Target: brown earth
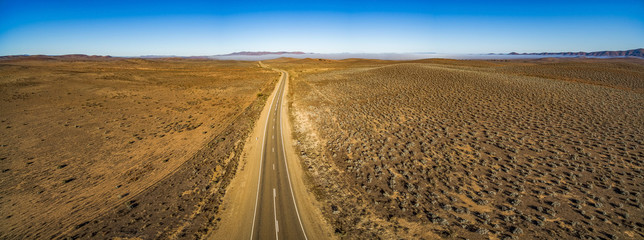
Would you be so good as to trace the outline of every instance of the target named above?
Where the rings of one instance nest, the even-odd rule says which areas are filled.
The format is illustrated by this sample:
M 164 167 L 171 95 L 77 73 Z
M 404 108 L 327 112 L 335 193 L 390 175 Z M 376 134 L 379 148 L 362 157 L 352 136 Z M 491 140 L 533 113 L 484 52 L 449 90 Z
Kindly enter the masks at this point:
M 313 189 L 322 207 L 323 214 L 332 225 L 338 237 L 352 239 L 432 239 L 437 237 L 463 239 L 514 239 L 519 238 L 552 239 L 588 238 L 607 239 L 644 239 L 644 211 L 641 198 L 644 187 L 642 163 L 644 152 L 644 61 L 636 59 L 554 59 L 499 61 L 426 60 L 402 62 L 351 59 L 339 61 L 312 59 L 278 59 L 266 62 L 274 67 L 288 70 L 291 76 L 289 96 L 295 143 Z
M 541 239 L 566 238 L 644 238 L 642 160 L 644 153 L 644 61 L 636 59 L 562 59 L 471 61 L 437 59 L 399 62 L 376 60 L 277 59 L 268 62 L 270 66 L 290 71 L 288 98 L 295 147 L 304 171 L 294 171 L 296 179 L 304 179 L 315 196 L 304 217 L 316 218 L 319 207 L 338 238 L 360 239 L 435 238 L 504 239 L 522 237 Z M 0 238 L 203 238 L 221 223 L 221 207 L 235 208 L 234 202 L 222 205 L 223 197 L 236 173 L 245 144 L 254 141 L 248 136 L 278 78 L 277 73 L 250 62 L 173 59 L 148 60 L 76 56 L 54 57 L 6 57 L 0 60 L 0 218 Z M 299 196 L 308 194 L 306 188 L 295 184 Z M 246 160 L 241 160 L 243 174 Z
M 150 238 L 194 237 L 202 235 L 215 225 L 217 209 L 229 181 L 234 174 L 244 140 L 262 108 L 267 95 L 272 90 L 279 74 L 250 62 L 169 59 L 152 60 L 109 58 L 28 58 L 20 57 L 0 61 L 0 234 L 0 238 L 59 238 L 67 236 L 87 238 L 135 237 Z

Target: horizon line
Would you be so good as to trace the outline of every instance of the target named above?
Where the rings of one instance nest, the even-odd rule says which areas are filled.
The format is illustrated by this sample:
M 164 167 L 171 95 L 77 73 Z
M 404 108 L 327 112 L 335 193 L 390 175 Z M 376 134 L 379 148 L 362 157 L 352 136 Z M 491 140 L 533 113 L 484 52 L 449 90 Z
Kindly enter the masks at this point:
M 644 48 L 633 48 L 635 49 L 617 50 L 582 51 L 561 51 L 551 52 L 547 51 L 543 52 L 515 52 L 517 51 L 503 52 L 477 53 L 461 53 L 439 52 L 430 51 L 408 52 L 329 52 L 325 53 L 319 52 L 293 51 L 239 51 L 233 52 L 212 54 L 194 55 L 161 54 L 128 55 L 93 54 L 79 53 L 53 54 L 23 54 L 1 55 L 0 57 L 31 56 L 48 56 L 52 57 L 61 56 L 72 56 L 76 55 L 81 56 L 110 57 L 132 58 L 143 57 L 177 57 L 181 58 L 198 57 L 213 57 L 236 56 L 240 56 L 257 57 L 267 55 L 309 55 L 313 54 L 328 55 L 353 54 L 378 55 L 387 54 L 401 55 L 410 54 L 439 55 L 511 55 L 515 54 L 522 55 L 548 54 L 567 53 L 588 53 L 613 52 L 644 51 Z M 243 53 L 260 53 L 256 55 L 243 55 Z

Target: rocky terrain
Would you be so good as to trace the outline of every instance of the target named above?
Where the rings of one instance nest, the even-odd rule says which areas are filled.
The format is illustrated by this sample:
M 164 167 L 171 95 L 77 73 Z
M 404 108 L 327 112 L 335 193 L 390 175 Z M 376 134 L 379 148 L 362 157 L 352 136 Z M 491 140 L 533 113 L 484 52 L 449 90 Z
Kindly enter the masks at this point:
M 266 97 L 274 87 L 279 74 L 262 68 L 252 62 L 173 59 L 157 59 L 151 60 L 67 55 L 62 57 L 37 56 L 29 57 L 6 57 L 0 63 L 0 238 L 48 239 L 69 237 L 94 238 L 133 237 L 148 238 L 199 237 L 215 225 L 218 205 L 235 170 L 245 137 L 262 109 Z
M 325 217 L 332 223 L 337 237 L 351 239 L 523 239 L 633 239 L 644 238 L 644 212 L 642 198 L 644 187 L 642 159 L 644 155 L 644 60 L 598 60 L 553 59 L 484 61 L 430 60 L 396 62 L 351 59 L 339 61 L 307 59 L 278 59 L 270 62 L 271 66 L 289 70 L 292 77 L 290 95 L 295 138 L 312 189 L 323 204 Z

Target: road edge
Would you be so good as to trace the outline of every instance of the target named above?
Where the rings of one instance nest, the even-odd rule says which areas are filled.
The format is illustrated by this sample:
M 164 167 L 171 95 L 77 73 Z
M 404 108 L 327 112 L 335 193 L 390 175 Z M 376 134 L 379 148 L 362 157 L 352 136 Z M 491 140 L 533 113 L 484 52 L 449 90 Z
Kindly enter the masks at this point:
M 262 140 L 265 133 L 264 123 L 268 117 L 270 105 L 265 104 L 259 118 L 256 122 L 251 133 L 246 140 L 240 161 L 237 169 L 237 173 L 230 183 L 221 205 L 220 224 L 205 238 L 210 239 L 248 239 L 251 235 L 251 225 L 247 222 L 252 220 L 254 211 L 243 211 L 247 209 L 254 209 L 255 204 L 257 181 L 259 177 L 257 173 L 261 166 L 260 161 L 255 160 L 261 158 Z M 293 133 L 289 116 L 290 111 L 288 95 L 290 79 L 288 71 L 271 68 L 259 62 L 259 66 L 281 73 L 271 94 L 266 100 L 267 104 L 277 97 L 277 92 L 284 73 L 287 74 L 282 104 L 281 119 L 283 142 L 292 188 L 305 233 L 309 239 L 338 239 L 332 232 L 332 228 L 322 214 L 320 204 L 304 182 L 304 169 L 301 161 L 295 150 L 293 143 Z M 248 201 L 249 197 L 253 201 Z
M 290 75 L 287 70 L 282 70 L 272 69 L 278 71 L 283 71 L 289 75 L 286 80 L 282 104 L 283 111 L 281 111 L 283 138 L 283 143 L 286 153 L 286 158 L 288 162 L 288 169 L 290 173 L 292 188 L 294 192 L 297 205 L 299 209 L 299 213 L 307 235 L 311 239 L 336 239 L 336 237 L 332 232 L 332 227 L 326 220 L 321 211 L 321 205 L 309 189 L 304 180 L 305 171 L 301 161 L 295 150 L 293 135 L 293 130 L 291 124 L 289 115 L 290 111 L 290 101 L 289 97 Z
M 252 162 L 252 160 L 261 158 L 262 142 L 265 131 L 265 123 L 268 117 L 269 111 L 271 104 L 265 104 L 271 102 L 276 96 L 282 76 L 280 75 L 275 83 L 272 91 L 265 101 L 263 109 L 253 127 L 252 131 L 245 140 L 244 146 L 235 175 L 228 186 L 220 207 L 222 209 L 218 218 L 221 219 L 220 224 L 207 235 L 206 239 L 248 239 L 251 234 L 251 225 L 244 220 L 252 219 L 254 212 L 244 211 L 240 209 L 254 209 L 256 193 L 257 181 L 260 175 L 256 174 L 261 166 L 260 161 Z M 253 201 L 243 201 L 248 198 L 252 198 Z M 253 191 L 243 191 L 249 189 Z M 258 66 L 263 67 L 261 63 Z

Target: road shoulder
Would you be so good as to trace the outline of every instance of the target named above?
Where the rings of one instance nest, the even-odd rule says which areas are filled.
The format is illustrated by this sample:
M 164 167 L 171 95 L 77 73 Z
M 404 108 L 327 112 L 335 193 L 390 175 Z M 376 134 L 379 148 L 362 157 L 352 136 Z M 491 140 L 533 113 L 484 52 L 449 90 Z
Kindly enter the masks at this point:
M 209 235 L 207 239 L 250 239 L 254 209 L 256 194 L 257 182 L 259 174 L 262 145 L 262 140 L 265 130 L 265 124 L 271 104 L 266 104 L 249 137 L 247 138 L 235 178 L 231 182 L 224 197 L 220 216 L 221 220 L 219 226 Z M 309 239 L 335 239 L 330 226 L 324 218 L 320 210 L 321 205 L 315 198 L 304 183 L 305 173 L 302 165 L 293 145 L 292 129 L 288 115 L 289 111 L 288 97 L 289 81 L 287 77 L 285 87 L 281 118 L 283 141 L 286 153 L 292 186 L 302 223 Z M 268 103 L 272 102 L 279 88 L 279 81 L 266 101 Z M 260 63 L 262 67 L 266 66 Z
M 302 223 L 309 239 L 335 239 L 335 235 L 332 234 L 332 228 L 323 216 L 321 210 L 321 206 L 312 193 L 304 183 L 305 174 L 303 166 L 295 150 L 293 143 L 292 129 L 289 116 L 289 100 L 288 95 L 290 78 L 287 78 L 284 93 L 284 98 L 282 102 L 283 111 L 281 111 L 283 137 L 283 141 L 286 153 L 286 158 L 288 162 L 288 167 L 290 174 L 293 193 L 294 192 Z
M 279 87 L 279 81 L 282 77 L 280 76 L 271 94 L 267 99 L 259 118 L 256 122 L 251 133 L 246 140 L 240 161 L 237 169 L 237 173 L 229 185 L 223 200 L 221 214 L 218 216 L 222 219 L 219 224 L 209 235 L 206 239 L 250 239 L 252 224 L 255 204 L 257 183 L 259 175 L 257 174 L 261 166 L 260 162 L 262 146 L 262 139 L 264 135 L 266 120 L 269 112 L 270 104 L 273 100 Z

